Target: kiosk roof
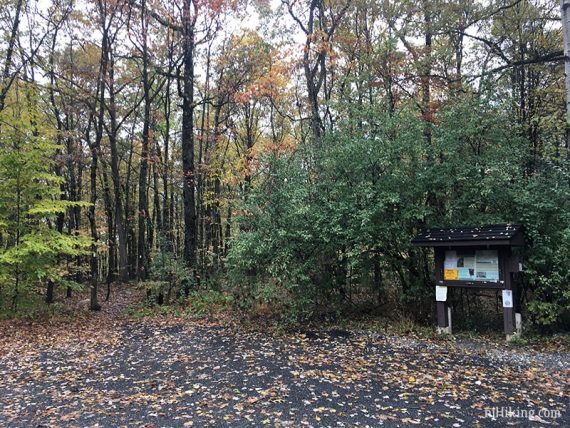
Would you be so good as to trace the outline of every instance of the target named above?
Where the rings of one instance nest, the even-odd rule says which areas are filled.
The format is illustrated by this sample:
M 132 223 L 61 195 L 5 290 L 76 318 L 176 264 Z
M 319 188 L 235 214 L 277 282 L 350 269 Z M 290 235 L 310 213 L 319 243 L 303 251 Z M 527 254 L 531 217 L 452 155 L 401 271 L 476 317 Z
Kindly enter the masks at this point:
M 509 223 L 507 224 L 496 224 L 480 226 L 461 226 L 450 228 L 433 228 L 425 231 L 412 240 L 412 244 L 419 246 L 463 246 L 492 245 L 492 246 L 503 245 L 519 246 L 524 244 L 524 239 L 522 231 L 522 226 L 518 224 Z

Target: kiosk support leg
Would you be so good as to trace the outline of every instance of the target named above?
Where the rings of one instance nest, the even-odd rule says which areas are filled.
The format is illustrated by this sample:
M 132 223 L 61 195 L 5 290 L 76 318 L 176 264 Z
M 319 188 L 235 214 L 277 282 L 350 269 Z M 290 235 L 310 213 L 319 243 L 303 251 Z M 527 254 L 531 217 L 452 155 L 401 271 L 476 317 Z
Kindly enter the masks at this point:
M 512 338 L 514 334 L 515 328 L 514 312 L 513 308 L 503 308 L 504 318 L 504 329 L 507 339 L 508 340 Z
M 515 315 L 515 325 L 516 333 L 520 335 L 521 333 L 522 335 L 522 315 L 520 312 L 516 312 Z
M 516 334 L 522 335 L 522 319 L 521 300 L 520 289 L 515 283 L 513 287 L 514 299 L 514 307 L 515 315 L 514 313 L 515 321 L 515 328 Z
M 504 329 L 507 341 L 511 340 L 515 334 L 515 315 L 516 311 L 515 307 L 516 293 L 513 289 L 513 276 L 512 272 L 506 272 L 505 276 L 506 284 L 505 290 L 503 290 L 503 303 L 504 325 Z M 506 293 L 510 293 L 511 296 L 510 299 L 505 299 Z
M 439 334 L 445 334 L 443 333 L 451 334 L 451 309 L 447 303 L 438 301 L 437 304 L 437 310 L 438 326 L 437 330 Z

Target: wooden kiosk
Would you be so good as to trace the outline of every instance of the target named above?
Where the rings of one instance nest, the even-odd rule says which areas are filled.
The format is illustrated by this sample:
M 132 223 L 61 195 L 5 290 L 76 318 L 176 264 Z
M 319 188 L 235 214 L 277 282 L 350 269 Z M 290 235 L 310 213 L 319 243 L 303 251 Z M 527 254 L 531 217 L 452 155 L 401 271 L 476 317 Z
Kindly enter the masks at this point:
M 524 236 L 521 224 L 495 224 L 483 226 L 470 226 L 440 229 L 428 229 L 411 241 L 415 246 L 434 247 L 438 332 L 443 333 L 451 333 L 451 309 L 447 302 L 447 291 L 454 288 L 497 289 L 502 290 L 504 321 L 504 329 L 508 340 L 521 330 L 520 300 L 513 279 L 513 274 L 522 271 L 522 263 L 514 248 L 524 246 Z

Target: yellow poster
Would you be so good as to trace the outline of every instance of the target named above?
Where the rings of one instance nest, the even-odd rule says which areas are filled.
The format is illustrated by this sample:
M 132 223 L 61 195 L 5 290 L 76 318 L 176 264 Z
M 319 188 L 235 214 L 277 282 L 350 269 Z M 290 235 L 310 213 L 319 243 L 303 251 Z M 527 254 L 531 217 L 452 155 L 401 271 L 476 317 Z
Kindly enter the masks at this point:
M 444 269 L 444 280 L 458 280 L 458 276 L 459 270 L 457 269 Z

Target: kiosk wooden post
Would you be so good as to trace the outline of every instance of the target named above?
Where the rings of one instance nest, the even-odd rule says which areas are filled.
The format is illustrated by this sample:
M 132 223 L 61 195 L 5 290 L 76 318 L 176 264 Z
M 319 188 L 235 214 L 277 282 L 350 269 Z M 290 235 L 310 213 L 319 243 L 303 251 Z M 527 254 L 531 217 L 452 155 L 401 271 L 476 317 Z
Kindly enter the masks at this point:
M 447 289 L 444 290 L 436 290 L 436 302 L 437 310 L 438 332 L 452 334 L 451 323 L 451 309 L 447 302 Z M 435 260 L 436 270 L 435 274 L 436 280 L 436 284 L 439 284 L 443 279 L 443 273 L 444 253 L 441 251 L 435 251 Z M 444 296 L 438 296 L 437 291 L 443 291 Z
M 513 249 L 524 245 L 524 238 L 522 227 L 516 224 L 494 224 L 496 225 L 460 227 L 443 229 L 430 229 L 417 236 L 412 242 L 415 246 L 434 247 L 435 275 L 436 291 L 438 331 L 451 333 L 451 313 L 447 301 L 447 289 L 459 288 L 493 289 L 502 291 L 504 323 L 504 329 L 507 339 L 511 339 L 516 332 L 520 332 L 521 319 L 519 298 L 512 276 L 521 269 L 520 259 Z

